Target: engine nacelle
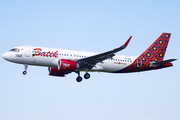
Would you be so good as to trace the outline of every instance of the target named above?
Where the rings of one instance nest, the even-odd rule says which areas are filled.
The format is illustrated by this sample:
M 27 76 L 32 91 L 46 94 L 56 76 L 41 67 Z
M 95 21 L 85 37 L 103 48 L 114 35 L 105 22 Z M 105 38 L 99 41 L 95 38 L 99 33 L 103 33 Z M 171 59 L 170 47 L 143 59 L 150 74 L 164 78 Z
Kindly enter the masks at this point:
M 64 75 L 69 73 L 71 72 L 58 70 L 58 68 L 54 67 L 48 67 L 48 69 L 49 75 L 53 76 L 57 76 L 64 77 Z
M 65 71 L 75 71 L 78 67 L 79 69 L 79 63 L 78 65 L 77 61 L 69 60 L 65 59 L 62 59 L 58 60 L 58 70 Z

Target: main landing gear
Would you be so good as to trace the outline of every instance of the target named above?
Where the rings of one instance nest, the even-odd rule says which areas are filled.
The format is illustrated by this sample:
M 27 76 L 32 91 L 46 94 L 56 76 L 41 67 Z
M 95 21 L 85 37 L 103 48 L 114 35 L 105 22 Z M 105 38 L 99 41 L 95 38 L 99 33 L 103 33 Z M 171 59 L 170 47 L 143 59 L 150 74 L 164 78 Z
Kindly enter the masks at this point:
M 26 71 L 28 67 L 27 63 L 24 68 L 26 70 L 23 71 L 23 75 L 26 75 L 27 73 L 27 71 Z
M 85 73 L 84 76 L 85 79 L 89 79 L 90 78 L 90 74 L 89 73 Z
M 76 72 L 78 75 L 78 77 L 76 79 L 77 82 L 81 82 L 83 80 L 81 76 L 80 75 L 80 71 L 76 71 Z M 86 79 L 89 79 L 90 78 L 90 74 L 86 72 L 84 75 L 85 80 Z

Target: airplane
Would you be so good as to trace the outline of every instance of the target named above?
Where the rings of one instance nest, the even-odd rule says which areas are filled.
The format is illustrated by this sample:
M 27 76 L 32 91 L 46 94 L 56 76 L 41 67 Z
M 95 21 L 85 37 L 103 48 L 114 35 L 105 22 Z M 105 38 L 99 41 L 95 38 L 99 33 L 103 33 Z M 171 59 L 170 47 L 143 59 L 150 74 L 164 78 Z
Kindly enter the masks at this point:
M 126 48 L 132 37 L 131 35 L 128 40 L 121 46 L 115 49 L 106 52 L 100 53 L 89 52 L 79 51 L 60 49 L 50 48 L 31 46 L 22 46 L 16 47 L 10 50 L 10 51 L 3 54 L 3 58 L 8 61 L 20 64 L 24 64 L 25 68 L 23 72 L 24 76 L 25 74 L 26 76 L 27 72 L 28 65 L 43 66 L 48 67 L 48 69 L 49 75 L 53 76 L 64 77 L 68 74 L 72 72 L 78 73 L 78 77 L 76 79 L 77 82 L 81 82 L 83 78 L 80 75 L 80 71 L 85 71 L 84 78 L 89 80 L 90 76 L 89 72 L 98 72 L 121 73 L 126 73 L 139 72 L 143 71 L 159 69 L 173 66 L 174 65 L 170 62 L 177 60 L 178 59 L 173 59 L 163 60 L 164 58 L 167 47 L 171 34 L 172 33 L 162 33 L 148 48 L 148 49 L 138 56 L 134 56 L 116 55 L 114 54 Z

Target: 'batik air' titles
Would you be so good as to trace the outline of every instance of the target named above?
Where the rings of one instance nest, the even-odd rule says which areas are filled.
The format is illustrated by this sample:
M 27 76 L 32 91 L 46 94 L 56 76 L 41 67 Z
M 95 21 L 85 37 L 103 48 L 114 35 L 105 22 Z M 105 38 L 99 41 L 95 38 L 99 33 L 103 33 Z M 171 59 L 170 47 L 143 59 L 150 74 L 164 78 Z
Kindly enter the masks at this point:
M 32 52 L 32 54 L 33 52 L 32 57 L 37 56 L 49 57 L 53 57 L 57 58 L 58 56 L 58 51 L 54 52 L 49 51 L 47 52 L 40 52 L 43 50 L 40 48 L 35 48 Z

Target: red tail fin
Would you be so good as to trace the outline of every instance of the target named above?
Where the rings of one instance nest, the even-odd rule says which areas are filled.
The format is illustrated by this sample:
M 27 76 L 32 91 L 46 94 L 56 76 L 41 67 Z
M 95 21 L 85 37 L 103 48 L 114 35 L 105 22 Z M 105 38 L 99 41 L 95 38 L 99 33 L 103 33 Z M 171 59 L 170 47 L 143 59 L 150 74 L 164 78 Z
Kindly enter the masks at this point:
M 153 62 L 159 62 L 163 61 L 165 54 L 166 50 L 171 34 L 172 33 L 162 33 L 149 48 L 138 57 L 136 59 L 131 65 L 126 68 L 120 71 L 123 72 L 134 72 L 148 70 L 153 69 L 153 68 L 150 63 Z
M 172 33 L 162 33 L 150 47 L 137 58 L 141 58 L 143 62 L 144 61 L 149 61 L 150 59 L 150 62 L 158 62 L 163 61 L 165 54 L 166 50 L 171 34 Z

